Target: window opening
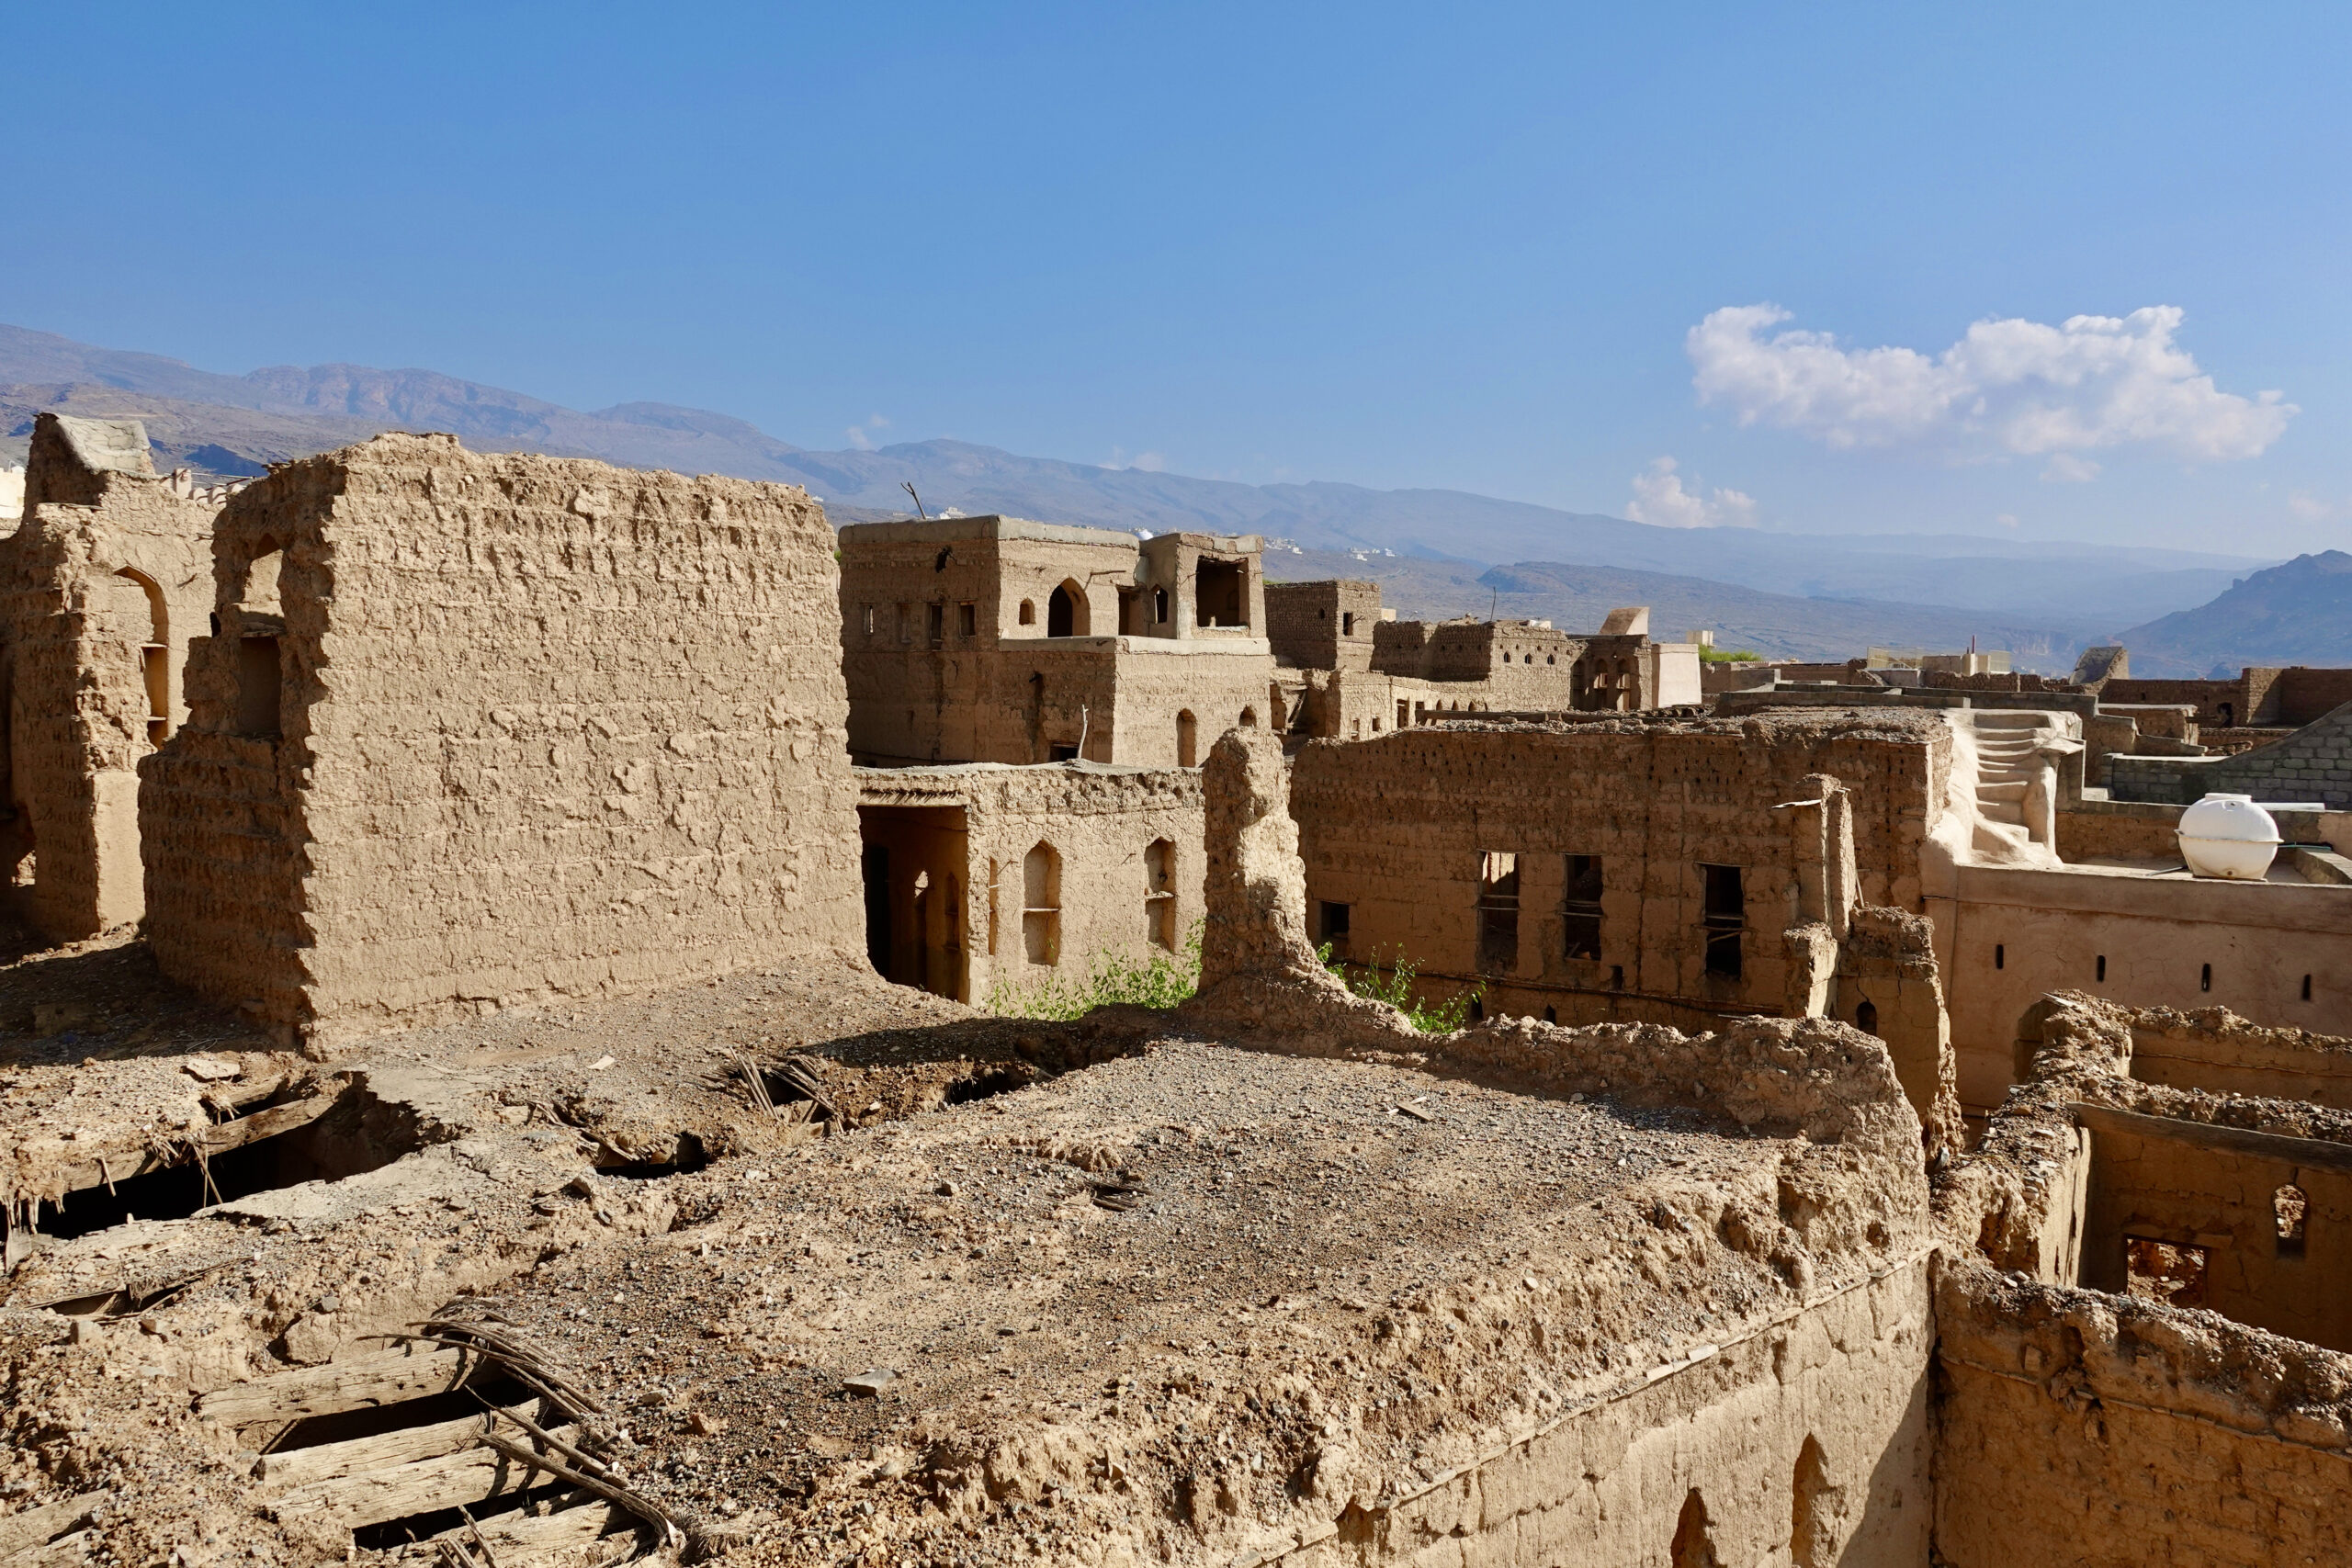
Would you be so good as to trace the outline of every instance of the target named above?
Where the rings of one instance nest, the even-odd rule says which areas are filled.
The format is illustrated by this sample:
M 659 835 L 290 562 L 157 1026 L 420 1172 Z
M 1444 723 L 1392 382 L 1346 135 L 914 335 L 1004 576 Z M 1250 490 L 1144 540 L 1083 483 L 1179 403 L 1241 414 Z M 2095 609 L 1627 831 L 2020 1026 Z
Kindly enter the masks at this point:
M 1164 625 L 1170 620 L 1168 592 L 1164 587 L 1155 587 L 1152 596 L 1153 620 L 1155 625 Z
M 1362 720 L 1359 718 L 1351 720 L 1351 739 L 1362 739 Z
M 2307 1196 L 2300 1187 L 2290 1183 L 2280 1187 L 2274 1193 L 2273 1203 L 2278 1253 L 2281 1256 L 2300 1256 L 2303 1253 L 2306 1224 L 2309 1206 Z
M 2095 968 L 2095 980 L 2103 984 L 2107 976 L 2107 959 L 2104 954 L 2097 955 Z
M 249 738 L 274 738 L 281 732 L 282 682 L 278 637 L 243 637 L 239 648 L 237 733 Z
M 1670 1548 L 1671 1568 L 1724 1568 L 1711 1538 L 1711 1523 L 1700 1491 L 1694 1487 L 1689 1492 L 1679 1515 Z
M 887 845 L 870 844 L 862 848 L 861 865 L 865 892 L 865 940 L 868 960 L 876 973 L 887 979 L 890 977 L 892 924 L 889 888 L 889 858 Z
M 170 735 L 169 649 L 164 645 L 148 644 L 141 649 L 141 672 L 149 707 L 146 729 L 149 744 L 159 747 Z
M 1866 998 L 1857 1005 L 1855 1016 L 1855 1025 L 1864 1032 L 1878 1035 L 1878 1011 L 1873 1002 Z
M 1516 966 L 1520 902 L 1519 856 L 1513 852 L 1487 852 L 1481 855 L 1477 908 L 1479 967 L 1487 970 L 1506 972 Z
M 862 632 L 869 638 L 875 636 L 876 628 L 876 606 L 872 604 L 865 604 L 861 607 Z
M 1612 990 L 1621 991 L 1624 989 L 1624 972 L 1623 964 L 1611 965 L 1610 985 Z
M 1997 970 L 2003 969 L 2005 965 L 2005 945 L 1996 943 L 1994 953 L 1994 967 Z
M 2312 998 L 2312 975 L 2307 974 L 2301 978 L 2301 998 L 2302 1001 L 2309 1002 Z
M 1350 931 L 1351 908 L 1348 903 L 1325 900 L 1318 903 L 1318 942 L 1330 944 L 1337 953 L 1344 953 Z
M 986 952 L 989 957 L 997 956 L 999 950 L 999 885 L 1001 863 L 992 856 L 989 861 L 986 944 Z
M 1147 891 L 1145 909 L 1147 936 L 1152 943 L 1173 953 L 1178 945 L 1176 889 L 1175 885 L 1176 847 L 1171 840 L 1160 838 L 1148 846 L 1145 852 Z
M 1742 870 L 1739 866 L 1702 864 L 1702 928 L 1704 931 L 1706 973 L 1737 979 L 1742 974 L 1742 942 L 1745 926 L 1745 911 Z
M 1076 743 L 1049 743 L 1047 750 L 1048 756 L 1047 760 L 1052 762 L 1077 761 L 1080 754 Z
M 1598 856 L 1572 854 L 1566 856 L 1566 893 L 1564 904 L 1565 957 L 1596 960 L 1601 957 L 1601 936 L 1603 878 L 1601 861 Z
M 1238 722 L 1241 728 L 1256 728 L 1258 723 L 1255 707 L 1245 707 L 1240 713 Z
M 2201 966 L 2200 976 L 2200 992 L 2211 992 L 2212 976 L 2211 966 L 2209 962 Z
M 1342 614 L 1341 636 L 1346 637 L 1352 637 L 1355 617 L 1352 612 Z
M 1408 726 L 1410 722 L 1408 705 L 1406 701 L 1400 700 L 1396 704 L 1396 728 L 1400 729 Z
M 958 604 L 956 631 L 959 637 L 967 638 L 977 636 L 977 607 L 974 602 L 963 602 Z
M 1196 625 L 1204 627 L 1238 627 L 1249 626 L 1246 592 L 1247 566 L 1241 563 L 1201 558 L 1195 568 L 1195 597 Z
M 2186 1307 L 2207 1305 L 2208 1248 L 2193 1245 L 2169 1243 L 2150 1237 L 2126 1236 L 2127 1291 L 2131 1296 Z
M 1191 768 L 1197 765 L 1196 749 L 1197 723 L 1194 715 L 1189 710 L 1182 710 L 1176 716 L 1178 760 L 1180 767 Z
M 1546 1006 L 1544 1010 L 1544 1021 L 1548 1023 L 1558 1023 L 1557 1010 L 1555 1006 Z
M 1829 1481 L 1824 1452 L 1817 1439 L 1808 1435 L 1796 1462 L 1792 1488 L 1792 1528 L 1789 1554 L 1794 1568 L 1828 1568 L 1837 1562 L 1845 1491 Z
M 1055 589 L 1049 597 L 1047 611 L 1047 637 L 1087 636 L 1087 605 L 1083 592 L 1071 582 L 1065 582 Z
M 1467 1006 L 1467 1020 L 1472 1022 L 1483 1021 L 1486 1016 L 1482 997 L 1475 992 L 1470 998 Z
M 1017 615 L 1018 625 L 1029 626 L 1035 624 L 1035 609 L 1034 602 L 1029 600 L 1023 600 L 1019 605 Z
M 927 606 L 926 625 L 928 644 L 934 648 L 944 645 L 945 632 L 945 604 L 942 602 L 931 602 Z
M 1050 966 L 1058 964 L 1060 931 L 1059 876 L 1061 857 L 1050 843 L 1042 840 L 1024 856 L 1023 928 L 1024 956 L 1030 964 Z
M 896 605 L 897 639 L 900 645 L 911 644 L 913 635 L 912 606 L 905 603 L 900 603 Z

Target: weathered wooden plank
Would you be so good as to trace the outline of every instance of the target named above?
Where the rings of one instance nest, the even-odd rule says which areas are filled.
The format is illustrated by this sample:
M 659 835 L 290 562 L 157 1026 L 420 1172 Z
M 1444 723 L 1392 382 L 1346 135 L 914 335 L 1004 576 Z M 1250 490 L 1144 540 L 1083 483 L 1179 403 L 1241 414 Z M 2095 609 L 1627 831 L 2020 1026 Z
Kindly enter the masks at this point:
M 423 1397 L 458 1388 L 470 1371 L 483 1363 L 455 1348 L 413 1347 L 404 1349 L 291 1371 L 212 1391 L 197 1401 L 198 1415 L 232 1427 L 264 1421 L 287 1421 Z
M 598 1501 L 541 1516 L 513 1513 L 480 1521 L 480 1531 L 503 1568 L 514 1568 L 546 1555 L 592 1543 L 616 1529 L 635 1527 L 640 1522 L 624 1509 Z M 424 1545 L 445 1537 L 472 1544 L 472 1533 L 463 1525 L 418 1544 Z
M 255 1478 L 266 1485 L 288 1489 L 319 1481 L 440 1456 L 479 1445 L 488 1419 L 485 1413 L 478 1412 L 462 1417 L 385 1432 L 378 1435 L 264 1455 L 255 1468 Z M 534 1398 L 508 1407 L 512 1413 L 536 1416 L 537 1401 Z
M 265 1505 L 280 1519 L 298 1514 L 322 1513 L 351 1529 L 463 1505 L 469 1506 L 550 1483 L 552 1475 L 485 1448 L 471 1448 L 430 1459 L 318 1481 L 289 1490 Z M 570 1438 L 577 1427 L 557 1428 L 557 1435 Z
M 107 1493 L 93 1492 L 0 1517 L 0 1559 L 6 1559 L 25 1551 L 46 1545 L 53 1538 L 83 1523 L 96 1506 L 106 1500 Z

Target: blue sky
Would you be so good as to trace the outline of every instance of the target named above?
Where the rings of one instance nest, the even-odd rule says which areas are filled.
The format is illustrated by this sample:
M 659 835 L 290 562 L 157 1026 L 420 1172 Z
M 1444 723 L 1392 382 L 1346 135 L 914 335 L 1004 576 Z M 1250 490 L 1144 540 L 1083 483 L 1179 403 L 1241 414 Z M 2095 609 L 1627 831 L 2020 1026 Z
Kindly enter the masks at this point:
M 0 254 L 0 319 L 227 370 L 331 360 L 435 368 L 587 408 L 643 399 L 722 409 L 809 447 L 954 435 L 1029 454 L 1243 479 L 1451 487 L 1651 520 L 1837 531 L 1958 530 L 2281 552 L 2352 545 L 2352 310 L 2346 310 L 2349 9 L 2340 6 L 45 6 L 10 21 L 16 221 Z

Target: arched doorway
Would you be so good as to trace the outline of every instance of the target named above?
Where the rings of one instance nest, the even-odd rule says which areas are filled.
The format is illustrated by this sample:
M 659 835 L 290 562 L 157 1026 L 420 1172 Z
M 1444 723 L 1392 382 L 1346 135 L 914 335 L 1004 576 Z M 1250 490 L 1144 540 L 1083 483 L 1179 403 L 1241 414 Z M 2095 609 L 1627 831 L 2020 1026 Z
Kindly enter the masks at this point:
M 1066 581 L 1053 590 L 1047 606 L 1047 637 L 1069 637 L 1089 635 L 1087 602 L 1082 589 L 1073 581 Z

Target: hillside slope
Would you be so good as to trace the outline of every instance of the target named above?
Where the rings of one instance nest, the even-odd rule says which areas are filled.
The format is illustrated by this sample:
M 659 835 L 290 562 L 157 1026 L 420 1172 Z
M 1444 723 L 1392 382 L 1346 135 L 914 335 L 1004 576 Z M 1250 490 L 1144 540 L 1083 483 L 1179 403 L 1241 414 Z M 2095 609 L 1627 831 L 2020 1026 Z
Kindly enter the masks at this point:
M 332 365 L 218 375 L 155 355 L 94 347 L 54 334 L 0 325 L 0 461 L 20 460 L 34 409 L 146 417 L 164 459 L 230 475 L 394 428 L 450 431 L 479 450 L 521 450 L 801 484 L 824 500 L 837 522 L 902 514 L 911 482 L 931 511 L 989 512 L 1123 528 L 1256 531 L 1313 549 L 1388 548 L 1406 555 L 1473 562 L 1544 561 L 1704 579 L 1781 595 L 1948 606 L 2097 638 L 2119 625 L 2202 604 L 2262 559 L 2149 548 L 1954 536 L 1807 536 L 1738 529 L 1677 530 L 1447 490 L 1379 491 L 1335 482 L 1255 485 L 1022 456 L 963 441 L 934 440 L 863 451 L 810 451 L 774 438 L 744 421 L 696 409 L 639 401 L 589 412 L 427 370 Z M 1925 626 L 1894 641 L 1941 642 L 1946 637 Z
M 2245 578 L 2204 605 L 2163 616 L 2122 633 L 2120 639 L 2131 651 L 2133 673 L 2154 676 L 2199 676 L 2216 670 L 2230 675 L 2245 665 L 2352 666 L 2352 554 L 2330 550 L 2303 556 Z

